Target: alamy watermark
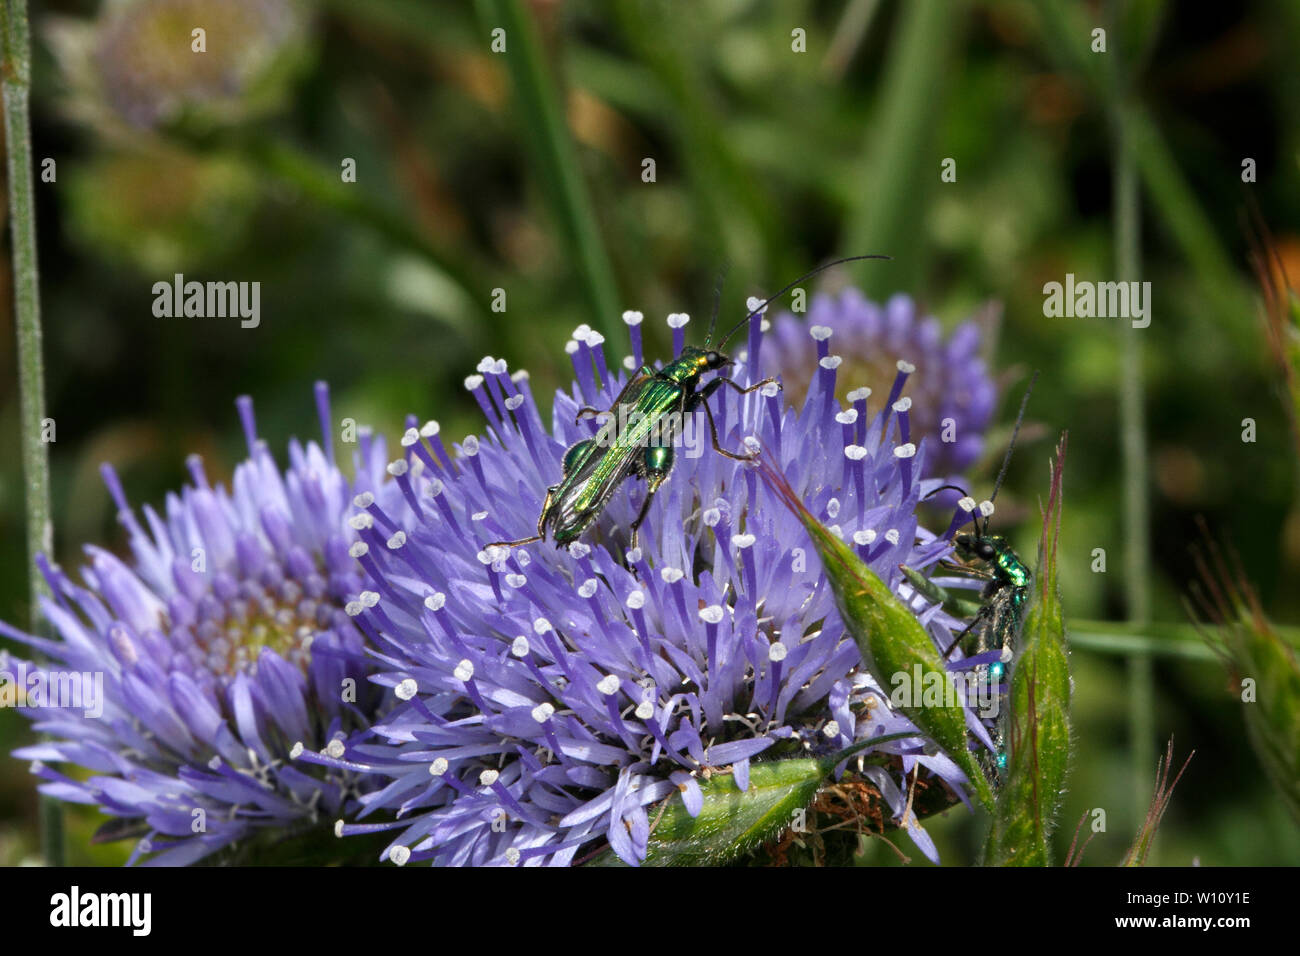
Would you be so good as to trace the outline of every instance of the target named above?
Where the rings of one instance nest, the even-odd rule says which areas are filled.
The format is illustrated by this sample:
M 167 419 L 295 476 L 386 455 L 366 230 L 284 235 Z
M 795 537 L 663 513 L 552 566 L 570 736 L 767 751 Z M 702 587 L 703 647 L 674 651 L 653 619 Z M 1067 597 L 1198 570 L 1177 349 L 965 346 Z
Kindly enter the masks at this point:
M 918 662 L 911 672 L 899 671 L 891 675 L 889 701 L 892 708 L 972 706 L 981 718 L 994 719 L 998 717 L 1001 709 L 1002 689 L 988 680 L 983 668 L 954 672 L 931 670 L 926 673 Z
M 1043 287 L 1044 300 L 1043 314 L 1048 317 L 1091 318 L 1131 318 L 1133 328 L 1145 328 L 1150 325 L 1151 283 L 1147 281 L 1096 282 L 1088 280 L 1076 280 L 1073 273 L 1067 273 L 1064 283 L 1053 281 L 1045 283 Z
M 26 662 L 11 660 L 0 666 L 0 708 L 24 707 L 81 710 L 84 716 L 91 719 L 102 717 L 104 707 L 103 672 L 62 671 L 44 668 L 29 668 Z
M 160 318 L 188 317 L 211 318 L 239 317 L 241 328 L 256 328 L 260 323 L 260 281 L 211 281 L 205 282 L 185 281 L 183 274 L 177 273 L 170 282 L 165 280 L 154 283 L 152 290 L 154 296 L 153 315 Z
M 617 442 L 633 447 L 663 447 L 682 448 L 687 458 L 693 459 L 702 456 L 709 427 L 707 414 L 699 411 L 684 414 L 679 411 L 659 413 L 647 413 L 628 405 L 621 405 L 615 410 L 603 414 L 608 419 L 594 438 L 598 448 L 610 448 Z

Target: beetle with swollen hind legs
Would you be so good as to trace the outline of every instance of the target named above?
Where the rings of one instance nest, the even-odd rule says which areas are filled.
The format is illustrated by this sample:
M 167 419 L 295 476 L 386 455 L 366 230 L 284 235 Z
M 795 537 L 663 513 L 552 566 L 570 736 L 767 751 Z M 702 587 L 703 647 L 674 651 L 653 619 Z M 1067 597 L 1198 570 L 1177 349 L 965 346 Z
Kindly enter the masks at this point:
M 645 364 L 637 370 L 607 411 L 586 407 L 580 409 L 576 419 L 610 413 L 611 417 L 594 437 L 574 443 L 564 455 L 561 479 L 547 490 L 534 535 L 512 541 L 491 542 L 488 547 L 515 547 L 545 539 L 548 529 L 557 547 L 574 543 L 601 514 L 613 494 L 627 478 L 642 478 L 647 484 L 647 494 L 631 526 L 631 550 L 637 549 L 638 531 L 660 486 L 670 477 L 674 462 L 673 441 L 684 417 L 703 407 L 708 418 L 713 450 L 739 462 L 754 458 L 722 449 L 708 399 L 724 385 L 743 395 L 777 383 L 772 377 L 745 387 L 720 374 L 701 385 L 701 376 L 733 364 L 721 348 L 733 334 L 776 299 L 810 277 L 832 266 L 859 260 L 890 258 L 871 255 L 850 257 L 829 262 L 803 275 L 752 310 L 712 347 L 711 343 L 717 316 L 717 299 L 704 347 L 688 346 L 661 370 Z

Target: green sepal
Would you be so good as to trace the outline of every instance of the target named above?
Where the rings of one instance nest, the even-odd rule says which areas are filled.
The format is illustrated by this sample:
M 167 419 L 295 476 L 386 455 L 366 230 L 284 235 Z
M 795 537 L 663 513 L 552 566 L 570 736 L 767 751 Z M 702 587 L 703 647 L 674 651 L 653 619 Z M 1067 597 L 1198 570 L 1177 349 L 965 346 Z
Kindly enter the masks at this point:
M 1056 824 L 1070 757 L 1070 677 L 1064 618 L 1060 599 L 1056 551 L 1060 528 L 1062 472 L 1067 436 L 1061 436 L 1051 474 L 1051 490 L 1039 548 L 1035 599 L 1021 634 L 1021 651 L 1012 670 L 1007 720 L 1008 764 L 999 793 L 986 845 L 985 864 L 992 865 L 1050 866 L 1049 838 Z
M 986 776 L 968 746 L 966 712 L 957 689 L 934 642 L 913 613 L 853 551 L 810 513 L 784 478 L 769 462 L 759 463 L 764 480 L 804 524 L 821 559 L 837 607 L 847 630 L 856 642 L 865 665 L 883 690 L 897 686 L 900 678 L 915 683 L 918 672 L 921 680 L 911 696 L 917 703 L 894 705 L 925 735 L 938 744 L 965 773 L 978 800 L 991 810 L 994 796 Z M 926 702 L 931 695 L 921 691 L 937 685 L 943 689 L 940 703 Z

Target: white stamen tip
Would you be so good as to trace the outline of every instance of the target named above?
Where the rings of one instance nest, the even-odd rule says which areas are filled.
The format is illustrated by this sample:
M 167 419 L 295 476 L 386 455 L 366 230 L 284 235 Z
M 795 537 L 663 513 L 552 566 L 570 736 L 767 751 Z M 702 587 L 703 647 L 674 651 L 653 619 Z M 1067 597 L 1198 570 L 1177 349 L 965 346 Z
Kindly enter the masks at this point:
M 760 389 L 760 394 L 769 398 L 774 397 L 780 393 L 781 387 L 777 382 L 769 382 Z
M 838 722 L 834 720 L 831 720 L 824 726 L 822 732 L 828 738 L 834 738 L 840 734 L 840 728 Z
M 571 556 L 576 559 L 581 559 L 590 553 L 591 547 L 581 542 L 574 542 L 570 544 L 568 549 Z
M 374 608 L 380 601 L 380 595 L 376 591 L 364 590 L 358 595 L 358 599 L 365 608 Z
M 982 516 L 986 518 L 991 516 L 994 512 L 994 503 L 990 500 L 985 500 L 979 504 L 979 510 Z
M 892 407 L 893 411 L 900 414 L 906 412 L 911 409 L 913 403 L 911 397 L 903 397 L 894 403 Z
M 369 546 L 366 542 L 358 541 L 353 543 L 349 550 L 349 554 L 353 559 L 358 559 L 368 554 Z
M 572 355 L 576 353 L 579 347 L 579 343 L 576 341 L 571 339 L 566 342 L 564 349 L 567 354 Z
M 917 452 L 917 446 L 913 443 L 909 443 L 894 447 L 894 453 L 897 458 L 902 459 L 911 458 L 915 456 Z
M 598 589 L 598 581 L 594 578 L 588 578 L 577 589 L 580 596 L 585 599 L 589 599 L 595 595 Z
M 864 529 L 854 532 L 852 537 L 855 544 L 862 546 L 867 546 L 874 542 L 877 536 L 877 532 L 873 529 Z
M 470 435 L 465 438 L 461 448 L 463 454 L 469 457 L 476 456 L 479 452 L 480 446 L 479 439 L 475 435 Z
M 900 541 L 900 532 L 896 529 L 890 529 L 886 531 L 884 536 L 891 545 L 898 545 Z
M 698 611 L 698 615 L 702 621 L 708 624 L 717 624 L 721 622 L 724 616 L 724 609 L 719 605 L 710 605 Z
M 605 696 L 610 696 L 618 692 L 620 685 L 620 681 L 617 676 L 611 674 L 601 679 L 596 685 L 598 690 Z
M 633 610 L 637 610 L 643 608 L 646 602 L 646 596 L 644 591 L 636 590 L 629 593 L 625 602 L 628 607 Z
M 778 641 L 772 643 L 769 647 L 768 654 L 769 660 L 773 662 L 778 662 L 783 661 L 786 657 L 788 652 L 786 647 L 782 642 Z
M 684 327 L 691 319 L 688 313 L 670 313 L 667 317 L 667 323 L 669 327 L 675 329 Z
M 420 439 L 419 431 L 412 426 L 405 431 L 401 439 L 401 443 L 402 447 L 410 447 L 418 443 Z
M 852 425 L 857 421 L 858 413 L 856 409 L 851 408 L 847 410 L 836 414 L 835 418 L 837 422 L 842 425 Z
M 916 370 L 916 366 L 905 360 L 900 359 L 897 363 L 897 370 L 905 374 L 913 374 Z
M 405 846 L 395 846 L 390 849 L 388 855 L 391 862 L 400 867 L 405 865 L 409 861 L 411 853 L 410 849 Z
M 482 375 L 475 374 L 466 377 L 464 381 L 464 387 L 471 392 L 475 391 L 483 385 L 484 379 Z
M 534 620 L 533 625 L 534 632 L 539 635 L 552 631 L 553 627 L 550 621 L 544 617 L 540 617 Z
M 426 491 L 427 495 L 432 498 L 435 498 L 442 493 L 444 486 L 442 481 L 437 478 L 430 478 Z
M 531 715 L 536 722 L 541 723 L 545 723 L 554 714 L 555 710 L 554 706 L 549 703 L 543 703 L 532 708 Z
M 702 515 L 702 519 L 705 525 L 709 527 L 714 527 L 721 521 L 721 512 L 717 507 L 712 507 L 705 510 Z
M 297 741 L 290 750 L 290 759 L 296 760 L 305 751 L 305 747 L 302 741 Z
M 428 420 L 420 429 L 420 433 L 422 437 L 429 438 L 436 436 L 440 431 L 440 423 L 435 420 Z
M 505 405 L 508 410 L 513 411 L 517 410 L 524 402 L 524 397 L 521 393 L 507 397 L 505 401 Z
M 411 678 L 406 678 L 397 684 L 394 690 L 395 696 L 399 699 L 405 701 L 410 700 L 415 697 L 418 690 L 417 682 Z
M 663 567 L 660 572 L 661 579 L 667 584 L 673 584 L 680 580 L 684 577 L 684 573 L 681 569 L 674 567 Z
M 842 357 L 837 355 L 830 355 L 819 360 L 819 364 L 823 369 L 834 370 L 838 368 L 842 363 Z
M 852 461 L 859 461 L 865 458 L 867 454 L 867 449 L 863 446 L 855 444 L 845 446 L 844 455 Z
M 977 508 L 977 503 L 973 497 L 967 496 L 963 496 L 957 503 L 959 508 L 968 513 L 972 512 Z
M 487 374 L 493 372 L 495 365 L 495 359 L 489 355 L 480 360 L 476 368 L 479 373 Z
M 760 441 L 755 435 L 748 435 L 742 441 L 742 443 L 750 455 L 757 455 L 761 450 L 762 446 Z
M 829 327 L 821 325 L 813 325 L 809 330 L 810 336 L 816 341 L 824 341 L 829 339 L 833 335 L 833 330 Z
M 471 680 L 474 674 L 474 667 L 472 662 L 467 659 L 462 659 L 454 669 L 453 674 L 459 681 L 466 682 Z
M 512 640 L 511 648 L 511 652 L 513 656 L 520 658 L 527 656 L 530 650 L 530 645 L 528 639 L 523 635 L 519 635 Z
M 841 503 L 838 498 L 831 498 L 827 503 L 826 510 L 828 517 L 832 519 L 837 518 L 841 508 Z
M 636 369 L 636 364 L 632 356 L 625 356 L 622 362 L 623 367 L 630 371 Z
M 402 548 L 406 542 L 407 537 L 405 532 L 399 530 L 388 539 L 386 543 L 387 547 L 391 550 L 396 550 Z
M 429 610 L 435 612 L 443 608 L 446 602 L 446 597 L 444 593 L 440 592 L 435 592 L 425 597 L 423 602 L 425 607 Z
M 872 393 L 872 389 L 864 386 L 853 390 L 848 393 L 847 397 L 850 402 L 864 401 L 869 398 Z
M 334 759 L 341 759 L 345 753 L 345 746 L 343 742 L 337 739 L 330 741 L 324 749 L 325 754 Z
M 644 315 L 641 311 L 633 310 L 628 310 L 623 312 L 622 316 L 623 322 L 629 326 L 636 326 L 641 324 L 644 319 Z
M 489 787 L 496 783 L 499 777 L 499 771 L 489 769 L 481 772 L 479 779 L 480 785 Z
M 387 466 L 387 472 L 394 477 L 400 477 L 408 473 L 409 467 L 408 462 L 404 459 L 396 459 Z
M 449 763 L 447 759 L 443 757 L 438 757 L 429 765 L 429 772 L 431 776 L 443 776 L 449 768 Z
M 371 514 L 363 512 L 363 513 L 352 516 L 348 521 L 349 526 L 356 531 L 361 531 L 369 528 L 373 526 L 374 520 Z
M 594 348 L 604 343 L 605 339 L 601 333 L 593 331 L 586 336 L 586 343 L 589 347 Z
M 746 306 L 747 314 L 752 314 L 758 310 L 764 304 L 764 300 L 755 296 L 751 296 L 746 298 Z
M 654 703 L 648 700 L 644 700 L 638 704 L 634 712 L 637 718 L 643 720 L 647 720 L 654 716 L 655 708 Z
M 757 540 L 755 534 L 737 534 L 731 539 L 737 549 L 746 549 L 752 547 Z
M 345 613 L 352 617 L 355 617 L 361 614 L 364 609 L 360 602 L 356 601 L 350 601 L 345 604 Z
M 374 495 L 369 492 L 363 492 L 353 497 L 353 505 L 360 509 L 365 509 L 371 506 L 374 502 Z
M 524 586 L 527 581 L 527 577 L 522 574 L 512 573 L 505 576 L 505 582 L 507 586 L 513 589 L 518 589 Z

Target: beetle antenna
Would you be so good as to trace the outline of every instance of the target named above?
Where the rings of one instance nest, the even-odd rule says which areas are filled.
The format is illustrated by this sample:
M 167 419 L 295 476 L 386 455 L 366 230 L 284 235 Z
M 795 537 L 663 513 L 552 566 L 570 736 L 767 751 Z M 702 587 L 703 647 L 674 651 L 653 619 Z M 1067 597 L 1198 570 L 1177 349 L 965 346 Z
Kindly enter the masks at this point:
M 1006 475 L 1012 456 L 1017 438 L 1026 410 L 1029 399 L 1040 372 L 1035 371 L 1030 383 L 1025 392 L 1003 462 L 989 500 L 991 502 L 995 499 Z M 987 529 L 987 518 L 985 524 Z
M 778 292 L 771 296 L 750 312 L 734 326 L 717 344 L 717 348 L 721 348 L 739 329 L 755 316 L 762 313 L 769 304 L 789 291 L 802 282 L 823 271 L 838 265 L 850 262 L 872 259 L 892 259 L 886 255 L 862 255 L 842 258 L 831 261 L 818 266 L 792 282 Z
M 969 496 L 968 492 L 960 486 L 953 484 L 945 484 L 936 488 L 925 496 L 923 500 L 927 500 L 945 490 L 954 490 L 960 492 L 965 497 Z
M 705 341 L 705 348 L 709 346 L 716 327 L 717 318 L 719 313 L 722 290 L 729 266 L 725 261 L 719 271 L 715 285 L 713 308 L 707 335 Z

